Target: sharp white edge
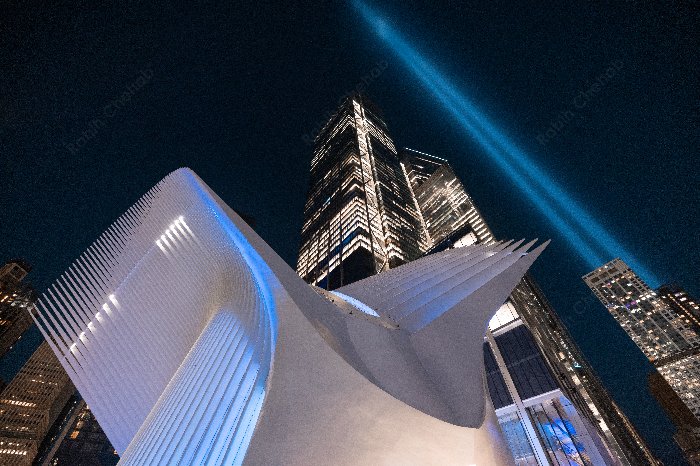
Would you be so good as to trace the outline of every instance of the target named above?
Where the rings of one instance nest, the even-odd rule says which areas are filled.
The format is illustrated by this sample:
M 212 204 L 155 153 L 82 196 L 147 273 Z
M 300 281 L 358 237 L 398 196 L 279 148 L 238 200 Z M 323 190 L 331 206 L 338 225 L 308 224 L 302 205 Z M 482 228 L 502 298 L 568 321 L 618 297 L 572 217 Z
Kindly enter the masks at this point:
M 255 415 L 259 412 L 271 356 L 270 310 L 259 295 L 261 286 L 253 277 L 250 266 L 226 231 L 229 220 L 215 217 L 211 198 L 204 197 L 191 172 L 182 169 L 166 177 L 117 219 L 44 294 L 33 319 L 94 413 L 125 464 L 168 464 L 185 458 L 209 463 L 240 462 L 246 451 L 240 447 L 249 442 Z M 235 338 L 230 338 L 229 328 L 235 328 Z M 181 438 L 189 438 L 191 443 L 183 444 Z
M 367 306 L 380 315 L 387 317 L 405 328 L 411 328 L 419 322 L 425 323 L 428 316 L 437 316 L 449 310 L 452 306 L 464 299 L 514 264 L 522 255 L 533 254 L 536 258 L 549 243 L 549 240 L 532 251 L 528 252 L 537 241 L 536 239 L 527 243 L 523 240 L 471 245 L 463 248 L 456 248 L 434 254 L 389 271 L 365 279 L 347 286 L 339 288 L 336 292 L 355 299 Z
M 295 301 L 335 307 L 316 294 L 297 277 L 274 259 L 253 233 L 243 234 L 229 218 L 230 211 L 190 170 L 181 169 L 167 176 L 133 205 L 94 242 L 43 295 L 32 318 L 91 409 L 121 457 L 121 464 L 242 464 L 264 407 L 277 334 L 276 303 Z M 481 244 L 443 252 L 337 290 L 335 294 L 367 314 L 391 318 L 419 330 L 468 295 L 510 269 L 520 258 L 534 260 L 547 243 L 528 253 L 534 242 L 523 245 L 523 241 Z M 362 367 L 338 366 L 340 351 L 351 342 L 340 338 L 336 355 L 328 345 L 320 352 L 326 369 L 361 387 L 376 400 L 393 403 L 400 400 L 423 411 L 403 411 L 401 406 L 383 411 L 411 416 L 443 412 L 439 392 L 421 393 L 411 400 L 421 389 L 393 390 L 386 381 L 361 379 L 368 356 L 364 347 L 354 347 L 350 353 L 364 352 Z M 397 365 L 417 380 L 415 387 L 434 387 L 423 367 L 433 368 L 429 352 L 413 355 L 424 363 L 404 370 L 405 355 L 392 349 L 381 363 Z M 354 319 L 358 321 L 351 337 L 360 342 L 377 335 L 371 319 Z M 452 446 L 464 445 L 465 432 L 433 424 L 454 434 Z M 313 411 L 307 407 L 319 398 L 311 390 L 300 418 Z M 315 332 L 310 325 L 296 323 L 294 329 Z M 299 306 L 294 318 L 310 319 Z M 264 423 L 268 433 L 278 422 L 274 419 Z M 288 366 L 274 373 L 293 375 Z M 399 341 L 388 337 L 385 349 Z M 257 457 L 264 457 L 270 450 L 257 450 Z M 374 384 L 393 394 L 396 399 L 375 388 Z M 328 314 L 330 327 L 338 316 Z M 293 348 L 302 355 L 306 345 Z M 413 334 L 418 346 L 429 349 Z M 494 293 L 509 292 L 501 285 Z M 431 423 L 443 418 L 430 414 Z M 483 334 L 476 337 L 480 349 Z M 425 436 L 410 437 L 412 443 Z M 293 383 L 304 384 L 296 375 Z M 280 442 L 280 452 L 289 446 Z

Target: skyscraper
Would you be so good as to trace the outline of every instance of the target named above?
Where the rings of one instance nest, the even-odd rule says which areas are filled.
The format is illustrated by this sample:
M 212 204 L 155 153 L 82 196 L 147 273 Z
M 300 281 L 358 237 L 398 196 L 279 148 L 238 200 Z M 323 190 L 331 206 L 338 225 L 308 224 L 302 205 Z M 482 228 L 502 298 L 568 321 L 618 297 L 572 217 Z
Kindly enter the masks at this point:
M 602 461 L 617 464 L 654 464 L 653 456 L 624 415 L 614 403 L 583 358 L 539 288 L 531 277 L 526 276 L 492 320 L 484 347 L 488 384 L 501 424 L 518 464 L 544 464 L 570 461 L 597 464 Z M 443 249 L 476 243 L 494 242 L 494 236 L 469 195 L 446 160 L 411 149 L 401 151 L 403 163 L 419 206 L 423 224 L 428 228 L 430 240 L 429 254 Z
M 696 417 L 700 418 L 700 336 L 696 331 L 692 318 L 662 298 L 653 290 L 620 259 L 615 259 L 582 277 L 584 281 L 635 343 L 655 366 Z
M 655 371 L 648 375 L 648 383 L 650 391 L 664 410 L 675 427 L 676 431 L 674 435 L 674 439 L 691 465 L 696 466 L 700 464 L 700 422 L 688 408 L 678 395 L 668 383 L 661 374 Z
M 664 284 L 657 289 L 657 293 L 660 299 L 671 308 L 675 310 L 678 314 L 683 316 L 689 320 L 696 333 L 700 333 L 700 306 L 697 301 L 686 292 L 683 288 L 676 284 Z
M 395 266 L 386 260 L 381 267 L 359 267 L 352 255 L 358 246 L 348 247 L 357 235 L 344 236 L 339 232 L 354 230 L 339 225 L 369 225 L 374 217 L 367 213 L 366 205 L 372 205 L 382 187 L 399 185 L 400 201 L 388 206 L 396 212 L 386 217 L 403 219 L 405 225 L 413 225 L 413 232 L 398 236 L 397 244 L 411 244 L 406 250 L 414 251 L 417 244 L 424 256 L 453 247 L 495 243 L 494 236 L 453 170 L 445 160 L 413 149 L 402 149 L 399 154 L 402 170 L 372 172 L 371 184 L 362 183 L 360 134 L 356 118 L 366 98 L 356 97 L 357 101 L 344 103 L 318 136 L 311 166 L 311 187 L 305 209 L 298 272 L 307 282 L 329 288 L 338 287 L 338 280 L 332 278 L 330 287 L 325 277 L 341 269 L 344 284 Z M 532 335 L 518 308 L 526 303 L 529 307 L 522 314 L 537 313 L 538 302 L 531 303 L 530 289 L 521 283 L 522 292 L 505 303 L 492 320 L 484 348 L 489 390 L 503 430 L 518 464 L 562 464 L 571 461 L 583 464 L 654 464 L 654 460 L 637 451 L 645 448 L 640 438 L 626 438 L 631 452 L 624 452 L 615 437 L 637 434 L 609 398 L 574 396 L 558 385 L 559 372 L 573 370 L 546 360 L 555 350 L 543 353 L 538 345 L 559 345 L 563 334 L 556 342 L 548 332 Z M 612 433 L 597 410 L 615 409 L 623 426 Z M 381 234 L 377 233 L 354 241 L 364 245 L 366 252 Z M 369 103 L 365 118 L 374 119 L 380 112 Z M 338 167 L 344 163 L 355 169 L 341 171 Z M 405 254 L 402 260 L 410 260 L 413 254 Z M 582 376 L 580 386 L 589 383 Z
M 56 420 L 75 389 L 68 376 L 47 343 L 43 342 L 0 395 L 0 464 L 31 464 L 38 451 L 40 445 L 52 425 Z
M 489 244 L 494 242 L 494 237 L 471 198 L 446 160 L 413 149 L 405 148 L 400 153 L 402 163 L 409 179 L 409 183 L 419 208 L 419 214 L 427 234 L 429 248 L 439 248 L 444 241 L 457 237 L 459 242 L 456 246 L 473 244 L 478 242 Z
M 655 364 L 668 358 L 672 358 L 684 352 L 700 347 L 700 338 L 690 326 L 690 319 L 672 309 L 662 301 L 654 291 L 620 259 L 615 259 L 583 277 L 584 281 L 647 357 Z
M 32 324 L 29 312 L 34 300 L 34 289 L 23 280 L 32 268 L 24 260 L 14 259 L 6 262 L 0 269 L 0 357 L 5 354 L 20 337 Z
M 556 380 L 561 389 L 577 408 L 597 430 L 615 455 L 624 463 L 633 465 L 656 464 L 656 460 L 644 441 L 621 410 L 614 401 L 577 346 L 554 310 L 531 276 L 527 275 L 511 295 L 514 304 L 520 312 Z
M 48 464 L 67 465 L 75 464 L 96 465 L 113 465 L 117 464 L 119 457 L 84 400 L 76 401 L 76 406 L 64 427 L 65 435 L 60 436 L 47 456 Z
M 317 136 L 311 166 L 310 188 L 305 206 L 297 273 L 307 282 L 328 289 L 333 289 L 407 262 L 420 256 L 425 242 L 415 203 L 392 139 L 377 107 L 362 95 L 354 95 L 345 99 L 337 111 Z

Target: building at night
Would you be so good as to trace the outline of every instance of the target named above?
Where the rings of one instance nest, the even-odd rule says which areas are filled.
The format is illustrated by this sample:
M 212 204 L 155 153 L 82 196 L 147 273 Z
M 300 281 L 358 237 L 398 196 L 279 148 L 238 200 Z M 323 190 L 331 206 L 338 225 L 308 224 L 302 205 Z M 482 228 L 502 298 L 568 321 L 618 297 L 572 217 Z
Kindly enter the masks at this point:
M 17 259 L 8 261 L 0 268 L 0 357 L 2 357 L 31 325 L 32 321 L 29 313 L 35 298 L 33 288 L 24 280 L 31 268 L 25 261 Z
M 654 365 L 695 416 L 700 419 L 700 338 L 690 312 L 693 308 L 688 309 L 688 314 L 673 303 L 672 297 L 665 293 L 666 299 L 661 298 L 659 294 L 648 286 L 626 263 L 619 259 L 614 259 L 583 277 L 584 281 L 640 349 Z
M 700 334 L 700 305 L 697 300 L 690 296 L 683 288 L 676 284 L 664 284 L 656 290 L 658 297 L 671 308 L 675 310 L 677 314 L 683 316 L 688 320 L 695 331 Z
M 688 408 L 669 384 L 659 372 L 655 371 L 648 374 L 648 383 L 650 391 L 676 428 L 674 439 L 690 464 L 694 466 L 700 465 L 700 422 Z
M 189 169 L 180 169 L 165 177 L 110 226 L 39 299 L 34 320 L 49 345 L 78 388 L 125 465 L 205 464 L 209 465 L 272 464 L 361 464 L 513 465 L 484 383 L 483 338 L 489 321 L 549 242 L 501 242 L 457 248 L 435 253 L 331 291 L 307 284 L 230 208 Z M 77 423 L 68 437 L 82 435 Z M 81 299 L 88 288 L 93 299 Z
M 569 462 L 584 464 L 625 464 L 630 465 L 657 464 L 655 459 L 644 442 L 595 376 L 532 277 L 526 275 L 491 321 L 484 346 L 488 385 L 501 424 L 517 464 L 557 464 Z M 418 203 L 423 223 L 429 231 L 430 245 L 426 254 L 470 244 L 488 244 L 495 241 L 493 234 L 469 195 L 446 160 L 414 150 L 404 149 L 402 160 Z
M 76 398 L 75 403 L 60 430 L 55 441 L 48 449 L 41 462 L 52 466 L 89 465 L 116 465 L 119 460 L 117 453 L 111 445 L 109 440 L 84 400 Z
M 66 402 L 75 390 L 52 352 L 44 344 L 35 352 L 8 386 L 0 386 L 0 408 L 2 412 L 0 419 L 5 427 L 2 432 L 3 440 L 13 447 L 0 448 L 0 463 L 16 461 L 8 464 L 31 464 L 32 460 L 43 462 L 54 444 L 58 445 L 64 439 L 59 427 L 74 414 Z M 36 293 L 26 278 L 32 267 L 23 260 L 15 259 L 6 262 L 0 269 L 0 355 L 5 354 L 33 323 L 30 312 L 35 312 Z M 107 448 L 113 450 L 104 436 Z
M 67 402 L 75 391 L 75 387 L 47 343 L 43 342 L 37 349 L 14 378 L 0 394 L 0 464 L 31 465 L 46 435 L 63 410 Z
M 346 99 L 317 136 L 311 163 L 310 186 L 305 206 L 297 271 L 304 280 L 325 289 L 333 289 L 410 261 L 421 255 L 425 241 L 416 206 L 394 144 L 378 108 L 363 95 L 352 95 Z
M 517 464 L 612 464 L 629 465 L 656 464 L 646 446 L 595 376 L 584 377 L 583 360 L 566 332 L 531 331 L 530 326 L 550 325 L 556 316 L 532 281 L 523 281 L 491 321 L 484 348 L 488 386 L 501 426 Z M 359 147 L 354 138 L 363 132 L 352 131 L 347 101 L 329 122 L 318 139 L 311 166 L 311 185 L 305 211 L 298 271 L 307 283 L 324 285 L 325 274 L 310 273 L 310 264 L 323 264 L 331 251 L 333 268 L 344 270 L 344 285 L 365 275 L 382 272 L 381 267 L 356 269 L 348 247 L 344 254 L 342 243 L 349 244 L 351 240 L 336 239 L 311 242 L 309 238 L 330 238 L 327 219 L 332 211 L 335 219 L 331 231 L 353 231 L 352 226 L 366 224 L 367 210 L 362 203 L 378 197 L 381 186 L 408 186 L 409 192 L 401 188 L 402 203 L 384 205 L 387 218 L 415 217 L 415 221 L 407 220 L 415 232 L 406 240 L 412 247 L 418 243 L 424 256 L 463 246 L 495 244 L 495 237 L 447 160 L 408 148 L 398 151 L 402 171 L 378 172 L 372 180 L 372 186 L 366 185 L 353 196 L 342 190 L 337 198 L 331 198 L 331 192 L 338 192 L 340 183 L 338 162 L 355 158 L 354 167 L 360 164 Z M 338 136 L 344 127 L 350 143 L 329 145 L 327 134 Z M 329 180 L 334 180 L 334 187 L 320 195 L 320 186 L 331 186 Z M 360 170 L 344 172 L 357 174 L 355 180 L 362 180 Z M 333 199 L 346 200 L 331 209 Z M 335 163 L 319 164 L 320 156 Z M 371 115 L 380 113 L 372 104 Z M 365 100 L 361 98 L 354 105 L 360 107 Z M 411 255 L 403 255 L 404 260 L 411 260 Z M 391 214 L 391 209 L 399 209 L 398 213 Z M 318 199 L 331 199 L 326 204 Z
M 441 158 L 408 148 L 403 148 L 400 153 L 401 160 L 408 178 L 410 187 L 418 205 L 420 218 L 425 230 L 429 249 L 436 248 L 457 234 L 460 242 L 454 246 L 473 244 L 477 242 L 487 244 L 494 242 L 494 237 L 471 198 L 447 161 Z
M 584 417 L 582 421 L 588 426 L 593 426 L 609 448 L 611 452 L 621 463 L 631 465 L 660 464 L 626 416 L 614 401 L 580 350 L 539 287 L 530 275 L 526 275 L 511 295 L 511 299 L 531 333 L 560 389 Z

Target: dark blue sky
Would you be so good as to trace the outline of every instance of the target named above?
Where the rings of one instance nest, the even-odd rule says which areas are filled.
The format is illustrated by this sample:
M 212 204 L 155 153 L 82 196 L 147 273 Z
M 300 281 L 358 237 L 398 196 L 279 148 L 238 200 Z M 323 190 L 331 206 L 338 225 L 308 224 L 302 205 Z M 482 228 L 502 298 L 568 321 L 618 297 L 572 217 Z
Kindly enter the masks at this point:
M 259 234 L 291 264 L 295 264 L 312 147 L 305 142 L 345 93 L 365 81 L 369 95 L 382 107 L 395 142 L 449 159 L 498 237 L 552 237 L 553 243 L 534 269 L 536 278 L 617 400 L 660 454 L 671 450 L 668 426 L 645 390 L 645 374 L 651 367 L 579 279 L 587 267 L 459 126 L 360 19 L 353 7 L 340 2 L 260 2 L 206 7 L 187 5 L 114 5 L 95 1 L 61 8 L 30 1 L 4 6 L 0 15 L 0 174 L 0 259 L 22 256 L 33 264 L 32 281 L 42 290 L 111 222 L 160 178 L 180 166 L 191 166 L 230 206 L 254 216 Z M 587 4 L 565 7 L 558 4 L 499 2 L 376 2 L 372 3 L 486 113 L 663 281 L 676 281 L 699 296 L 698 133 L 700 86 L 696 27 L 700 19 L 690 7 L 621 5 L 603 10 Z M 580 108 L 573 101 L 614 63 L 620 70 Z M 544 145 L 536 138 L 563 115 L 565 123 Z

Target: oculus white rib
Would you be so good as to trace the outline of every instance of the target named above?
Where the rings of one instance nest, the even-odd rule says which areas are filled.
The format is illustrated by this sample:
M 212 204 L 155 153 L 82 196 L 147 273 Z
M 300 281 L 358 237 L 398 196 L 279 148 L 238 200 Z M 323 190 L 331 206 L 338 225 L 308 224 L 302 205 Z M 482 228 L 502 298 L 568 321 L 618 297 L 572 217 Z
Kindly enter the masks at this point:
M 459 464 L 512 464 L 485 391 L 482 345 L 488 322 L 547 243 L 533 249 L 534 241 L 473 246 L 441 252 L 330 292 L 309 286 L 237 215 L 190 170 L 182 168 L 164 178 L 106 230 L 41 297 L 36 323 L 126 464 Z

